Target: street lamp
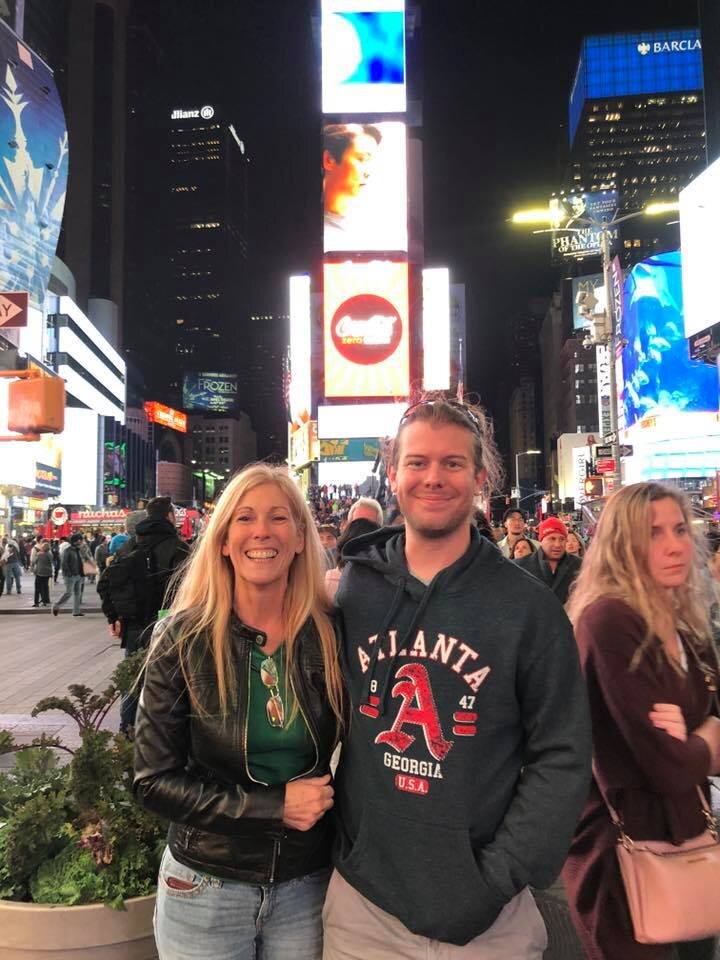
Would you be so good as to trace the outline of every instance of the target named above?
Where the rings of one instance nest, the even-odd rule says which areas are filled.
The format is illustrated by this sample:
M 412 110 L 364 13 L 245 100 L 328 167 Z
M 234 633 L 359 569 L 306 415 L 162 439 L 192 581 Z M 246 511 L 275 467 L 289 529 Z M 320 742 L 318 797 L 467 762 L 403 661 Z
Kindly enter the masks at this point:
M 519 509 L 520 507 L 521 497 L 521 493 L 519 481 L 519 457 L 524 456 L 541 455 L 541 450 L 532 449 L 516 453 L 515 458 L 515 480 L 516 504 Z
M 519 224 L 540 223 L 555 224 L 552 228 L 532 231 L 533 233 L 584 232 L 589 228 L 599 233 L 606 303 L 606 309 L 602 324 L 591 328 L 591 336 L 586 339 L 586 345 L 607 346 L 610 387 L 610 426 L 612 458 L 614 465 L 613 475 L 614 486 L 619 487 L 621 483 L 619 448 L 616 379 L 616 334 L 612 312 L 611 252 L 612 230 L 621 223 L 639 216 L 653 216 L 679 210 L 679 202 L 652 202 L 642 210 L 634 211 L 607 222 L 588 216 L 577 217 L 572 221 L 579 226 L 569 227 L 558 227 L 550 207 L 516 212 L 512 217 L 512 222 Z

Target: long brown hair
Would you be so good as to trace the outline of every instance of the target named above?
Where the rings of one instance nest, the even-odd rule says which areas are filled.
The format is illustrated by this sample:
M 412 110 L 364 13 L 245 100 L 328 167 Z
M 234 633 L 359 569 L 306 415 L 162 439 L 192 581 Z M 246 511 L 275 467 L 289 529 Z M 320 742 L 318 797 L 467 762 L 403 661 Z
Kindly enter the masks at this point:
M 678 489 L 655 482 L 642 482 L 620 488 L 611 495 L 603 509 L 594 538 L 584 557 L 580 573 L 571 591 L 566 613 L 575 625 L 586 607 L 599 598 L 610 597 L 622 600 L 644 619 L 647 634 L 633 659 L 633 667 L 654 642 L 664 615 L 671 614 L 677 627 L 699 653 L 710 645 L 709 605 L 703 581 L 704 549 L 701 539 L 694 534 L 691 510 L 685 497 Z M 652 522 L 652 503 L 668 498 L 672 499 L 680 509 L 694 542 L 694 555 L 687 581 L 669 592 L 659 587 L 650 574 L 648 559 Z
M 273 484 L 287 499 L 291 516 L 298 531 L 304 535 L 304 549 L 296 555 L 290 567 L 282 611 L 282 624 L 290 684 L 293 684 L 294 647 L 299 631 L 308 618 L 312 619 L 318 632 L 325 668 L 328 700 L 339 722 L 342 715 L 343 690 L 335 635 L 324 583 L 324 553 L 308 507 L 296 485 L 281 468 L 274 468 L 264 464 L 252 464 L 232 478 L 218 501 L 207 528 L 184 569 L 178 572 L 178 585 L 171 607 L 171 617 L 180 663 L 194 708 L 201 710 L 188 679 L 191 672 L 191 652 L 195 644 L 204 644 L 213 658 L 221 710 L 225 715 L 234 703 L 237 686 L 231 653 L 230 624 L 234 592 L 234 572 L 230 560 L 221 554 L 239 501 L 253 489 L 264 484 Z M 156 645 L 165 632 L 156 630 Z

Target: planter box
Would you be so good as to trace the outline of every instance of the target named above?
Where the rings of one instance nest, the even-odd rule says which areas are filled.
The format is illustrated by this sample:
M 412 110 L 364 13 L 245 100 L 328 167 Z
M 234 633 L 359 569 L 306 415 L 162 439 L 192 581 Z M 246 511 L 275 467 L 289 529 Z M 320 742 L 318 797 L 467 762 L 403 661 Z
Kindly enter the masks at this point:
M 152 925 L 155 895 L 127 900 L 125 911 L 118 911 L 99 904 L 76 906 L 53 905 L 0 901 L 0 960 L 158 960 Z

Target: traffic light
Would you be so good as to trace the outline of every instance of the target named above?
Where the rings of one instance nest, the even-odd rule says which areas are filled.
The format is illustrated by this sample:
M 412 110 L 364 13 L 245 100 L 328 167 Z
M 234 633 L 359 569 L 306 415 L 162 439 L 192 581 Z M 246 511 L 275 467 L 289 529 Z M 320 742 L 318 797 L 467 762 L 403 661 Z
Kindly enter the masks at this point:
M 586 498 L 591 499 L 600 499 L 604 496 L 603 480 L 603 476 L 587 476 L 584 481 L 584 493 Z
M 65 385 L 63 378 L 44 376 L 28 376 L 24 378 L 11 381 L 8 388 L 9 411 L 8 416 L 8 429 L 23 434 L 61 433 L 64 429 Z

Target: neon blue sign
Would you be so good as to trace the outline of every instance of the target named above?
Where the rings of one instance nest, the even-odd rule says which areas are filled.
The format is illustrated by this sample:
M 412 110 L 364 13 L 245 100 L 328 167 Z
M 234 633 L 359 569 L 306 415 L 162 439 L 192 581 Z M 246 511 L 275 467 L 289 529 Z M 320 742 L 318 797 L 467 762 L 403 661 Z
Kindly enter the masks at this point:
M 586 100 L 619 97 L 630 95 L 703 90 L 702 52 L 699 29 L 679 29 L 644 33 L 591 36 L 583 39 L 578 67 L 569 102 L 569 133 L 571 146 L 574 140 Z

